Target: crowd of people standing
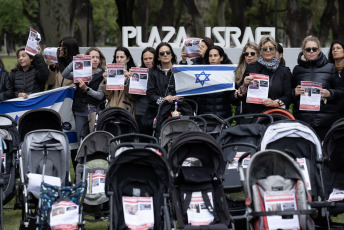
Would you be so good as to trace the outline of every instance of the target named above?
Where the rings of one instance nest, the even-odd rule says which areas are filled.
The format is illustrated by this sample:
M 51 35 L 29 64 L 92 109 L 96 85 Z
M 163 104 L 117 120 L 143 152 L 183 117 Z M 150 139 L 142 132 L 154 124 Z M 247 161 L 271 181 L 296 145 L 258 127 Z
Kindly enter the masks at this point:
M 227 118 L 236 114 L 259 113 L 270 108 L 276 108 L 289 109 L 291 104 L 294 118 L 307 122 L 317 133 L 322 140 L 326 133 L 337 119 L 344 116 L 344 43 L 339 40 L 333 41 L 327 56 L 321 51 L 319 39 L 311 35 L 304 39 L 297 60 L 298 65 L 291 71 L 286 65 L 283 55 L 283 47 L 274 40 L 271 36 L 267 35 L 262 38 L 258 44 L 250 42 L 245 45 L 240 56 L 235 73 L 235 90 L 192 96 L 199 106 L 199 114 L 214 114 L 223 118 Z M 62 39 L 58 45 L 58 63 L 54 64 L 47 59 L 46 63 L 40 52 L 34 56 L 29 55 L 23 48 L 17 51 L 17 66 L 8 73 L 0 56 L 0 102 L 17 97 L 27 98 L 29 94 L 65 86 L 76 87 L 72 110 L 75 117 L 78 139 L 92 131 L 97 110 L 107 107 L 120 107 L 129 110 L 129 106 L 122 101 L 126 100 L 134 105 L 133 115 L 137 121 L 141 133 L 151 134 L 153 122 L 159 105 L 164 101 L 172 102 L 181 98 L 176 95 L 174 75 L 172 71 L 173 65 L 177 64 L 177 57 L 170 44 L 162 42 L 156 48 L 148 47 L 143 50 L 141 57 L 141 67 L 149 69 L 149 75 L 146 95 L 139 95 L 129 94 L 129 88 L 128 83 L 131 77 L 131 68 L 136 67 L 132 56 L 126 47 L 118 47 L 115 51 L 112 63 L 123 63 L 125 67 L 125 85 L 124 90 L 106 90 L 107 79 L 106 62 L 104 54 L 96 47 L 89 48 L 84 54 L 80 54 L 77 40 L 71 37 L 67 37 Z M 233 64 L 221 46 L 216 46 L 211 38 L 204 37 L 199 45 L 199 57 L 190 60 L 192 65 L 212 65 Z M 306 92 L 300 83 L 304 81 L 308 81 L 320 83 L 319 91 L 321 95 L 320 111 L 310 111 L 300 110 L 300 96 Z M 269 84 L 268 97 L 260 104 L 247 103 L 246 99 L 249 85 L 253 82 L 252 74 L 262 74 L 269 77 Z M 79 81 L 73 84 L 73 56 L 82 57 L 89 54 L 92 59 L 92 80 L 88 82 Z M 179 64 L 188 64 L 186 54 L 183 48 Z

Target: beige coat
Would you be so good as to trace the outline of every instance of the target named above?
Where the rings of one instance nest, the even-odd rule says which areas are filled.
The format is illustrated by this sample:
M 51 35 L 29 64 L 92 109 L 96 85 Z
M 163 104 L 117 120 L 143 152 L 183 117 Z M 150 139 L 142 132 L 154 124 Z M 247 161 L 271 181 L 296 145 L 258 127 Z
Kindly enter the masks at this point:
M 48 79 L 46 83 L 47 85 L 52 86 L 51 90 L 52 89 L 58 88 L 62 86 L 67 86 L 71 85 L 73 82 L 72 80 L 68 80 L 68 79 L 62 77 L 62 73 L 60 71 L 56 72 L 50 70 L 50 74 Z M 61 86 L 61 84 L 63 80 L 63 84 Z

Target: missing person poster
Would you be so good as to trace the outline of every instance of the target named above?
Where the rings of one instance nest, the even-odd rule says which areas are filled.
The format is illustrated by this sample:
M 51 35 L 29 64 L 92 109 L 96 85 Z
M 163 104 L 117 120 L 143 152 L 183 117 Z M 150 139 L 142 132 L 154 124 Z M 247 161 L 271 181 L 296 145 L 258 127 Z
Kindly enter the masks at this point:
M 132 67 L 131 70 L 132 74 L 129 87 L 129 93 L 132 94 L 146 95 L 148 79 L 148 68 L 140 68 Z
M 92 77 L 92 61 L 91 56 L 87 55 L 86 56 L 80 57 L 74 56 L 73 59 L 73 69 L 74 83 L 78 83 L 78 79 L 80 79 L 85 82 L 87 82 L 91 81 Z
M 30 31 L 28 39 L 26 44 L 25 51 L 26 52 L 31 55 L 34 56 L 39 52 L 38 47 L 41 40 L 41 36 L 37 31 L 32 28 L 30 28 Z
M 78 229 L 78 225 L 79 209 L 78 205 L 70 201 L 61 201 L 52 205 L 52 209 L 50 215 L 50 225 L 52 230 L 71 230 Z
M 124 90 L 125 78 L 124 72 L 125 68 L 125 64 L 121 63 L 118 63 L 114 64 L 107 64 L 107 73 L 108 77 L 107 78 L 107 82 L 106 89 L 109 90 Z
M 214 219 L 214 217 L 212 213 L 210 213 L 203 199 L 202 194 L 201 192 L 193 192 L 189 206 L 187 210 L 188 223 L 192 225 L 198 226 L 203 225 L 209 225 Z M 209 198 L 211 205 L 214 206 L 213 203 L 212 192 L 208 192 L 207 194 Z
M 200 57 L 200 55 L 198 51 L 200 48 L 200 46 L 199 46 L 202 40 L 201 38 L 185 38 L 184 43 L 184 52 L 186 53 L 188 58 Z
M 249 83 L 248 87 L 247 96 L 246 102 L 248 103 L 263 104 L 264 100 L 268 98 L 269 86 L 269 77 L 268 75 L 256 74 L 251 74 L 249 75 L 253 77 L 253 80 Z
M 49 60 L 54 63 L 58 63 L 58 58 L 57 54 L 58 48 L 54 47 L 48 47 L 44 49 L 44 52 L 43 52 L 46 59 Z
M 133 197 L 123 196 L 122 199 L 123 203 L 124 215 L 125 222 L 129 229 L 146 229 L 153 228 L 154 224 L 154 218 L 153 201 L 153 197 Z
M 312 111 L 319 111 L 320 109 L 321 95 L 320 91 L 321 85 L 321 83 L 314 82 L 308 81 L 301 81 L 301 88 L 305 91 L 304 93 L 300 95 L 300 105 L 299 109 L 301 110 Z

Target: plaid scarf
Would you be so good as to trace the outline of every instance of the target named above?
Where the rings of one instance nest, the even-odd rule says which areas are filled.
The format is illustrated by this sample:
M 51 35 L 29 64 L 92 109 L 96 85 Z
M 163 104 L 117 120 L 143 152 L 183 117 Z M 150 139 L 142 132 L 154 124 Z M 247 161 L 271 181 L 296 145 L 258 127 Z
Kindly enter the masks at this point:
M 275 55 L 273 58 L 270 62 L 265 61 L 262 56 L 261 56 L 257 58 L 257 62 L 261 64 L 267 68 L 267 69 L 272 71 L 275 72 L 279 65 L 279 60 Z

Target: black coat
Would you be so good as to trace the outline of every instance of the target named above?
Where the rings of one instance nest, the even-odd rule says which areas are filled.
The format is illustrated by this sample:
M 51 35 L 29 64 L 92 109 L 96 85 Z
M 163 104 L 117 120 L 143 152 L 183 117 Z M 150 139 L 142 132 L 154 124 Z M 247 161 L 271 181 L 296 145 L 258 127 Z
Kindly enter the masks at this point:
M 338 104 L 337 103 L 337 108 L 339 115 L 341 118 L 344 117 L 344 96 L 340 98 Z M 344 89 L 344 69 L 342 69 L 342 70 L 339 74 L 341 84 Z
M 287 109 L 290 104 L 292 99 L 291 90 L 291 77 L 292 77 L 290 69 L 281 64 L 279 65 L 275 72 L 269 70 L 263 65 L 257 62 L 248 65 L 245 70 L 243 78 L 239 86 L 242 85 L 245 77 L 252 73 L 267 75 L 269 76 L 269 87 L 268 98 L 274 100 L 278 99 L 282 101 L 286 106 Z M 243 113 L 259 113 L 268 108 L 261 104 L 246 103 L 246 95 L 240 99 L 244 100 L 243 101 Z
M 3 101 L 10 99 L 14 97 L 13 86 L 11 81 L 10 80 L 8 73 L 2 70 L 0 70 L 0 102 Z
M 36 64 L 36 66 L 31 65 L 28 71 L 24 72 L 21 66 L 12 70 L 10 76 L 11 79 L 13 83 L 15 97 L 18 97 L 18 94 L 22 92 L 28 94 L 40 92 L 44 90 L 45 86 L 45 84 L 48 78 L 50 73 L 45 63 L 42 55 L 41 54 L 37 54 L 34 56 L 34 60 Z
M 337 109 L 336 107 L 338 102 L 344 95 L 343 87 L 341 83 L 338 75 L 338 71 L 334 65 L 328 62 L 328 60 L 325 55 L 321 52 L 316 60 L 310 61 L 305 60 L 301 58 L 303 54 L 301 52 L 298 57 L 298 65 L 294 67 L 293 74 L 292 83 L 293 91 L 293 95 L 295 95 L 295 86 L 301 85 L 301 81 L 310 81 L 314 82 L 321 83 L 322 88 L 326 89 L 330 91 L 331 95 L 327 100 L 326 105 L 322 99 L 319 111 L 299 111 L 300 100 L 300 96 L 293 96 L 294 104 L 294 114 L 295 118 L 304 121 L 308 123 L 312 126 L 321 127 L 326 127 L 330 126 L 338 118 Z

